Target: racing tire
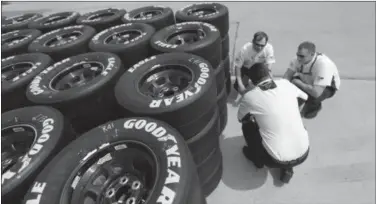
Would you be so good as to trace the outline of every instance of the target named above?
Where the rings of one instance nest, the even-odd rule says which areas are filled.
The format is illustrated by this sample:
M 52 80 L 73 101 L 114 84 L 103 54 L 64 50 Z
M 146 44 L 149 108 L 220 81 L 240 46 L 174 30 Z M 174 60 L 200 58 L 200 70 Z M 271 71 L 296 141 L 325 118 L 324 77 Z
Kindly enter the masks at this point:
M 57 203 L 63 199 L 67 203 L 73 202 L 84 203 L 84 199 L 88 199 L 87 192 L 99 192 L 94 195 L 106 195 L 105 199 L 110 203 L 115 203 L 121 197 L 126 196 L 121 203 L 140 203 L 140 199 L 146 200 L 145 204 L 166 203 L 176 204 L 187 203 L 204 204 L 205 200 L 198 181 L 198 177 L 193 160 L 183 138 L 174 128 L 163 122 L 150 118 L 137 117 L 133 118 L 124 118 L 106 123 L 85 133 L 66 147 L 43 169 L 29 189 L 24 200 L 25 204 L 37 200 L 39 204 L 46 204 Z M 133 202 L 129 202 L 130 197 L 120 191 L 125 186 L 134 193 L 141 193 L 145 190 L 147 197 L 139 196 L 135 194 Z M 101 191 L 94 190 L 94 188 L 101 186 Z M 77 181 L 77 175 L 82 175 L 81 179 Z M 97 196 L 92 196 L 93 198 L 102 199 Z M 36 188 L 43 189 L 36 192 Z M 117 198 L 117 194 L 123 195 Z M 74 182 L 75 188 L 71 187 Z
M 20 203 L 20 202 L 35 178 L 49 161 L 70 141 L 75 137 L 69 123 L 59 111 L 50 107 L 40 106 L 32 106 L 13 110 L 2 114 L 1 118 L 2 134 L 2 189 L 1 194 L 2 202 L 7 203 Z M 22 151 L 12 155 L 12 152 L 6 151 L 12 149 L 11 144 L 17 151 Z
M 57 12 L 59 13 L 54 13 L 47 16 L 37 18 L 32 21 L 28 24 L 28 28 L 33 29 L 37 29 L 45 33 L 61 28 L 71 26 L 76 24 L 76 20 L 79 18 L 80 14 L 77 12 Z
M 31 43 L 28 48 L 28 52 L 41 52 L 50 55 L 55 61 L 59 61 L 69 57 L 85 53 L 89 51 L 88 44 L 90 40 L 95 34 L 95 29 L 89 26 L 83 25 L 76 25 L 74 26 L 70 26 L 51 31 L 40 36 L 33 41 Z
M 103 9 L 91 12 L 84 14 L 77 19 L 76 23 L 78 24 L 87 25 L 92 27 L 98 32 L 117 25 L 122 24 L 121 18 L 126 12 L 126 10 L 122 9 L 106 8 L 108 9 Z
M 188 140 L 186 140 L 186 142 L 192 154 L 194 160 L 197 165 L 202 163 L 211 153 L 211 152 L 219 146 L 220 124 L 219 115 L 219 111 L 217 110 L 213 116 L 207 124 L 206 127 L 203 128 L 201 132 Z
M 35 104 L 52 106 L 59 110 L 69 118 L 76 132 L 81 133 L 107 121 L 118 117 L 117 104 L 113 92 L 114 85 L 123 72 L 121 60 L 115 54 L 109 53 L 93 52 L 79 55 L 59 61 L 38 74 L 28 86 L 26 92 L 26 96 L 28 100 Z
M 227 96 L 230 96 L 231 94 L 232 89 L 232 85 L 231 76 L 228 76 L 226 79 L 226 90 Z
M 223 39 L 222 37 L 222 60 L 223 60 L 227 59 L 225 58 L 228 57 L 230 49 L 230 41 L 228 33 Z
M 215 69 L 216 82 L 217 88 L 217 95 L 219 95 L 224 87 L 225 87 L 225 82 L 226 78 L 225 75 L 225 61 L 221 61 L 221 62 L 217 69 Z
M 207 164 L 203 163 L 201 168 L 205 166 L 209 166 L 210 163 L 211 167 L 211 172 L 207 172 L 204 177 L 204 172 L 202 169 L 201 172 L 201 181 L 200 179 L 202 189 L 205 196 L 206 197 L 207 197 L 216 189 L 220 182 L 222 178 L 223 170 L 223 157 L 219 147 L 212 156 L 211 154 L 211 158 L 208 158 Z M 215 167 L 212 166 L 215 165 Z
M 222 39 L 226 36 L 229 31 L 229 12 L 227 7 L 222 4 L 218 3 L 195 3 L 197 4 L 192 4 L 185 7 L 177 11 L 175 15 L 176 21 L 177 23 L 191 21 L 197 21 L 209 23 L 215 26 L 220 31 Z
M 126 110 L 138 116 L 149 116 L 166 122 L 178 130 L 183 136 L 187 140 L 196 135 L 203 129 L 214 114 L 216 110 L 216 86 L 214 72 L 210 63 L 201 57 L 186 53 L 166 53 L 164 54 L 156 55 L 139 62 L 123 74 L 115 86 L 115 94 L 118 104 Z
M 217 28 L 210 24 L 202 22 L 185 22 L 183 23 L 175 24 L 164 28 L 156 32 L 153 36 L 151 40 L 151 46 L 154 50 L 154 54 L 168 53 L 175 52 L 184 52 L 193 54 L 202 57 L 208 61 L 209 61 L 212 67 L 218 67 L 221 61 L 221 41 L 220 34 Z
M 26 89 L 28 85 L 34 77 L 53 63 L 52 59 L 48 55 L 40 53 L 29 53 L 27 54 L 17 55 L 2 59 L 2 66 L 1 70 L 2 76 L 2 84 L 1 89 L 2 101 L 1 112 L 7 111 L 13 109 L 20 108 L 26 106 L 30 104 L 26 97 Z
M 220 127 L 220 134 L 222 133 L 225 128 L 227 124 L 227 94 L 225 86 L 217 97 L 217 105 L 219 109 Z
M 29 23 L 33 21 L 33 20 L 41 17 L 44 15 L 37 13 L 25 13 L 25 14 L 17 16 L 8 17 L 3 21 L 2 19 L 1 31 L 4 33 L 9 32 L 15 30 L 28 29 L 28 27 Z
M 215 172 L 220 164 L 222 163 L 222 154 L 219 147 L 219 143 L 217 143 L 217 147 L 213 149 L 212 150 L 208 156 L 199 164 L 197 166 L 197 170 L 199 178 L 199 179 L 201 182 L 201 184 L 204 184 L 204 180 L 205 181 L 213 175 L 213 172 Z
M 28 47 L 30 43 L 42 34 L 39 30 L 33 29 L 24 29 L 22 30 L 17 30 L 9 32 L 6 33 L 1 35 L 1 39 L 2 43 L 1 48 L 1 57 L 4 58 L 14 55 L 16 55 L 23 54 L 28 52 Z
M 125 23 L 145 23 L 150 25 L 154 27 L 156 31 L 157 31 L 165 27 L 175 24 L 175 19 L 173 10 L 169 7 L 168 7 L 156 5 L 154 6 L 148 6 L 139 8 L 132 10 L 127 13 L 122 17 L 122 21 Z
M 92 51 L 101 52 L 109 52 L 117 54 L 122 60 L 126 70 L 138 62 L 150 56 L 150 47 L 149 42 L 152 36 L 155 32 L 155 30 L 152 26 L 142 23 L 129 23 L 112 27 L 101 32 L 95 35 L 90 41 L 89 46 Z M 122 35 L 121 37 L 117 37 L 118 33 L 126 33 L 126 35 Z

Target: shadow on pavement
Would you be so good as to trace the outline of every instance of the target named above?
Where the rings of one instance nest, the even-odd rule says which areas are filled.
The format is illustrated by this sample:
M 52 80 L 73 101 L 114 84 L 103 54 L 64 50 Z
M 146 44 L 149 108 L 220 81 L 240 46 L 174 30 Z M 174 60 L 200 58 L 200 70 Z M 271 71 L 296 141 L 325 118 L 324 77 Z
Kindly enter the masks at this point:
M 244 145 L 244 140 L 242 136 L 237 136 L 235 137 L 227 138 L 221 141 L 221 148 L 223 155 L 223 173 L 222 180 L 225 185 L 235 190 L 247 190 L 256 189 L 260 187 L 265 183 L 267 176 L 267 168 L 258 169 L 249 161 L 243 156 L 242 152 L 242 148 Z

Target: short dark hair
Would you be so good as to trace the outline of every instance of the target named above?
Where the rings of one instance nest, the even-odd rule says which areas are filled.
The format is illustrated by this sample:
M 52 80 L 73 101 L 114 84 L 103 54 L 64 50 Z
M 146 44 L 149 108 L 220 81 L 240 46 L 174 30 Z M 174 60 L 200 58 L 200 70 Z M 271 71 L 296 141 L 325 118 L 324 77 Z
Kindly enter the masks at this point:
M 270 77 L 269 70 L 266 64 L 264 63 L 255 63 L 248 69 L 247 70 L 245 74 L 247 75 L 252 82 L 253 84 L 257 84 L 263 80 L 264 79 L 268 77 Z
M 314 53 L 316 52 L 316 48 L 315 44 L 309 41 L 305 41 L 301 43 L 298 47 L 299 50 L 303 49 L 303 48 L 308 50 L 309 52 Z
M 254 42 L 262 40 L 264 37 L 267 43 L 268 41 L 268 36 L 265 32 L 261 31 L 259 31 L 255 33 L 253 37 L 253 40 L 252 41 Z

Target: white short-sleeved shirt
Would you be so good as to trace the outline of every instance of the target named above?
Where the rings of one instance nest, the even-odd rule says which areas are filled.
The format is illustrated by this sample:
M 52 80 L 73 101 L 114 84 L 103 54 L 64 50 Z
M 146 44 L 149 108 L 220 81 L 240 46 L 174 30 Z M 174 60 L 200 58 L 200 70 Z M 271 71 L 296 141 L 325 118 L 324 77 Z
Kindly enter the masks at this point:
M 335 64 L 330 58 L 323 54 L 320 53 L 315 55 L 312 61 L 306 64 L 299 63 L 296 57 L 291 60 L 289 68 L 294 71 L 299 75 L 303 82 L 313 85 L 327 86 L 331 86 L 332 82 L 332 79 L 334 79 L 334 86 L 338 91 L 340 87 L 340 78 L 338 70 Z
M 240 120 L 249 113 L 253 115 L 259 127 L 260 134 L 262 138 L 263 145 L 269 154 L 278 161 L 289 161 L 302 157 L 309 147 L 309 142 L 308 133 L 303 124 L 298 105 L 297 96 L 306 100 L 309 96 L 290 82 L 284 79 L 279 79 L 274 81 L 277 86 L 276 88 L 264 91 L 257 87 L 246 93 L 241 99 L 241 100 L 238 112 L 238 119 Z
M 271 64 L 275 63 L 275 60 L 273 47 L 271 44 L 267 43 L 263 49 L 259 52 L 256 52 L 253 48 L 253 43 L 249 42 L 248 41 L 241 49 L 237 54 L 235 61 L 235 66 L 237 67 L 241 67 L 243 66 L 247 68 L 250 68 L 253 64 L 258 63 L 262 63 Z

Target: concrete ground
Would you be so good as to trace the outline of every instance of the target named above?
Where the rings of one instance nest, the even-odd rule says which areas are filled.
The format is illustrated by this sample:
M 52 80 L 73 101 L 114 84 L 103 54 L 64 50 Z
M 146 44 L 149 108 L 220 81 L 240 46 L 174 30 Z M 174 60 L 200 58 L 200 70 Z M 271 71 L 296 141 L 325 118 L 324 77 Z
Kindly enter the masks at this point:
M 304 121 L 310 135 L 311 149 L 308 159 L 300 166 L 296 168 L 294 177 L 288 185 L 281 186 L 278 180 L 273 179 L 278 176 L 277 171 L 264 169 L 256 170 L 254 166 L 243 157 L 241 150 L 244 143 L 239 124 L 236 118 L 237 108 L 228 103 L 229 122 L 224 132 L 224 139 L 220 142 L 224 158 L 224 171 L 222 180 L 218 187 L 208 198 L 208 204 L 237 204 L 241 203 L 256 204 L 284 203 L 295 204 L 327 204 L 331 203 L 354 204 L 370 204 L 375 203 L 375 69 L 375 2 L 222 2 L 230 9 L 230 23 L 231 57 L 233 53 L 233 47 L 237 51 L 241 45 L 250 40 L 254 32 L 261 30 L 266 31 L 270 36 L 270 41 L 274 47 L 277 61 L 272 70 L 276 76 L 283 74 L 287 67 L 289 61 L 295 54 L 297 45 L 304 40 L 310 40 L 316 43 L 319 52 L 323 52 L 333 59 L 337 65 L 342 79 L 341 90 L 331 99 L 324 102 L 322 112 L 314 119 Z M 157 4 L 169 6 L 175 11 L 189 3 L 185 2 L 26 2 L 16 2 L 2 7 L 3 15 L 9 16 L 31 11 L 39 11 L 47 14 L 52 12 L 74 10 L 83 13 L 101 8 L 116 7 L 128 10 L 147 5 Z

